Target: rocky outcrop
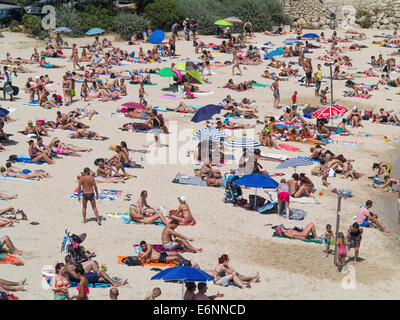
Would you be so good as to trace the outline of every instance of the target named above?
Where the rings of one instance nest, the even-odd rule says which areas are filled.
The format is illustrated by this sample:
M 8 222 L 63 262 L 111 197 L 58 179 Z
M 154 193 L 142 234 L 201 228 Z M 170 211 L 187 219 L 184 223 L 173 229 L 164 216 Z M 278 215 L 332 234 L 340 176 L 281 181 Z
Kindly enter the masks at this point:
M 305 28 L 328 28 L 330 20 L 330 14 L 334 13 L 336 17 L 336 27 L 344 29 L 348 29 L 354 27 L 375 28 L 384 29 L 393 29 L 400 26 L 400 0 L 283 0 L 285 13 L 291 17 L 293 21 L 293 26 L 301 25 Z

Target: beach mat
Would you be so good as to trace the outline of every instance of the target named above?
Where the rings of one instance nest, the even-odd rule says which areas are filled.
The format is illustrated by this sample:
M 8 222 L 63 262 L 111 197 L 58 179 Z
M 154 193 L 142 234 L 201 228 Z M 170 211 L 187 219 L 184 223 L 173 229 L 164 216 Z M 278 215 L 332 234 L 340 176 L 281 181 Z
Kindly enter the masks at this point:
M 152 244 L 152 247 L 155 251 L 160 252 L 177 252 L 182 253 L 186 251 L 182 248 L 172 249 L 174 250 L 168 250 L 164 248 L 162 244 Z M 134 244 L 133 246 L 136 254 L 138 254 L 139 253 L 141 249 L 139 244 Z
M 110 212 L 105 214 L 105 216 L 111 217 L 114 218 L 121 218 L 122 222 L 126 224 L 127 224 L 148 225 L 147 224 L 135 221 L 131 221 L 130 218 L 129 213 L 123 213 L 114 212 Z M 164 226 L 166 225 L 159 219 L 156 219 L 152 224 L 149 224 L 149 225 L 153 225 Z
M 99 191 L 99 200 L 110 200 L 112 201 L 118 199 L 122 195 L 122 191 L 120 190 L 101 189 Z M 69 198 L 72 199 L 77 199 L 78 197 L 78 193 L 77 195 L 78 189 L 76 188 L 74 192 Z M 81 192 L 80 196 L 83 197 L 83 193 Z
M 141 265 L 143 266 L 147 266 L 162 267 L 174 267 L 177 265 L 173 263 L 145 263 Z M 127 256 L 118 256 L 117 264 L 121 264 L 125 265 L 122 261 L 123 259 L 129 257 Z
M 30 182 L 37 181 L 39 180 L 28 179 L 13 177 L 6 177 L 0 176 L 0 180 L 16 181 L 21 181 Z M 0 200 L 2 200 L 1 198 Z
M 200 178 L 192 176 L 184 176 L 179 173 L 178 173 L 171 182 L 185 185 L 204 186 L 207 186 L 207 183 Z
M 302 240 L 304 242 L 309 242 L 322 244 L 323 243 L 322 240 L 316 240 L 312 238 L 310 238 L 310 237 L 305 240 L 304 239 L 292 238 L 287 237 L 283 235 L 281 236 L 277 235 L 274 231 L 274 235 L 273 233 L 272 237 L 285 238 L 285 239 L 298 240 Z
M 170 99 L 179 100 L 180 98 L 174 95 L 170 94 L 165 94 L 159 97 L 161 98 Z
M 278 144 L 279 147 L 284 150 L 288 151 L 297 152 L 295 151 L 300 151 L 300 148 L 295 146 L 293 146 L 289 144 Z
M 17 158 L 17 162 L 21 163 L 34 164 L 40 165 L 46 163 L 45 161 L 35 162 L 34 163 L 28 155 L 19 155 Z
M 6 254 L 4 254 L 0 253 L 0 264 L 7 264 L 20 265 L 24 265 L 24 263 L 19 259 L 17 257 Z

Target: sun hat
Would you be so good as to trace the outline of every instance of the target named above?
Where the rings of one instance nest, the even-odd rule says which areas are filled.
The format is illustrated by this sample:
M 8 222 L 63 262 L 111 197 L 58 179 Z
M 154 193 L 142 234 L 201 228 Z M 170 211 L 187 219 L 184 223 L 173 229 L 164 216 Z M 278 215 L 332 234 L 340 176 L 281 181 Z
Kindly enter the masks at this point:
M 33 124 L 33 121 L 32 120 L 28 120 L 27 124 L 28 123 L 29 124 Z
M 185 201 L 187 200 L 185 196 L 182 195 L 178 197 L 179 200 L 183 202 L 187 202 Z

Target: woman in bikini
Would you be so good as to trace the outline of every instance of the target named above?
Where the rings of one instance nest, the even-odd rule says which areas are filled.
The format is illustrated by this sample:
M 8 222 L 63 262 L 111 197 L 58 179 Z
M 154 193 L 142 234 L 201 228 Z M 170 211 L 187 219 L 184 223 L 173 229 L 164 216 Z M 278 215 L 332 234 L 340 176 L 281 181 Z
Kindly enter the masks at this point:
M 73 137 L 76 138 L 84 137 L 85 138 L 97 140 L 101 140 L 102 138 L 99 134 L 93 131 L 86 130 L 85 128 L 78 128 L 80 129 L 76 129 L 76 130 Z
M 67 155 L 80 157 L 81 156 L 80 154 L 68 149 L 63 147 L 63 145 L 58 138 L 55 138 L 50 142 L 49 147 L 50 151 L 52 151 L 58 154 L 63 155 Z
M 31 158 L 32 162 L 36 162 L 45 161 L 49 164 L 54 164 L 54 161 L 50 159 L 46 153 L 38 150 L 35 147 L 33 139 L 28 141 L 29 146 L 28 150 L 30 158 Z
M 250 277 L 251 276 L 245 276 L 235 271 L 229 264 L 229 259 L 228 255 L 224 254 L 218 259 L 218 264 L 214 270 L 213 274 L 214 273 L 216 278 L 214 281 L 215 284 L 224 286 L 228 286 L 230 281 L 233 281 L 238 287 L 242 289 L 245 287 L 250 288 L 252 283 L 260 282 L 260 277 L 258 271 L 254 276 Z
M 70 286 L 69 276 L 66 270 L 65 265 L 64 263 L 57 263 L 55 267 L 55 275 L 53 276 L 51 284 L 52 290 L 54 294 L 54 300 L 70 300 L 70 296 L 69 295 L 68 290 Z
M 311 233 L 314 240 L 320 240 L 320 239 L 317 235 L 315 225 L 311 222 L 305 226 L 303 230 L 303 231 L 300 232 L 293 229 L 288 229 L 282 228 L 282 234 L 287 237 L 292 238 L 302 239 L 305 240 L 307 239 L 309 234 Z
M 147 202 L 147 198 L 148 194 L 146 190 L 143 190 L 140 194 L 140 196 L 137 202 L 137 205 L 140 211 L 140 213 L 146 216 L 150 216 L 155 213 L 156 213 L 156 211 L 153 207 L 149 206 Z
M 240 76 L 242 76 L 242 72 L 240 68 L 239 62 L 239 58 L 238 58 L 236 49 L 233 49 L 232 52 L 233 57 L 232 60 L 232 76 L 234 76 L 234 69 L 237 68 L 239 70 L 240 74 Z
M 136 204 L 132 204 L 131 206 L 130 204 L 129 210 L 130 220 L 145 224 L 153 224 L 156 220 L 160 219 L 164 224 L 168 226 L 169 225 L 166 219 L 162 213 L 161 212 L 152 214 L 151 216 L 145 216 L 141 214 L 140 210 Z
M 28 179 L 32 179 L 37 178 L 39 181 L 42 177 L 43 179 L 43 174 L 39 173 L 24 174 L 22 171 L 14 171 L 9 169 L 3 168 L 5 167 L 0 167 L 0 171 L 2 176 L 4 177 L 17 178 Z
M 184 196 L 180 196 L 179 198 L 178 196 L 179 205 L 178 209 L 170 214 L 170 218 L 173 220 L 179 221 L 181 223 L 185 225 L 189 225 L 194 223 L 195 222 L 188 205 Z
M 71 297 L 71 300 L 89 300 L 87 295 L 89 294 L 88 281 L 88 279 L 84 276 L 85 272 L 81 264 L 78 264 L 75 269 L 75 271 L 79 277 L 78 279 L 79 281 L 79 287 L 77 287 L 78 291 L 79 291 L 78 295 Z

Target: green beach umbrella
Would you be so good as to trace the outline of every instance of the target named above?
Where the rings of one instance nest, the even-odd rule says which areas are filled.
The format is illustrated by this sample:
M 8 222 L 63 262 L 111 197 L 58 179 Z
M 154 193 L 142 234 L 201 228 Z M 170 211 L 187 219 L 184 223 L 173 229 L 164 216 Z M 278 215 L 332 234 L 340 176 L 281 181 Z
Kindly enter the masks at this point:
M 173 72 L 172 73 L 171 68 L 164 68 L 160 70 L 156 73 L 160 76 L 163 77 L 175 77 L 176 79 L 177 75 Z
M 201 78 L 200 70 L 199 66 L 192 62 L 188 61 L 183 61 L 174 65 L 174 69 L 175 68 L 188 74 L 197 81 L 201 84 L 203 84 L 203 82 Z
M 233 24 L 232 22 L 224 20 L 218 20 L 214 22 L 215 25 L 226 26 L 232 26 Z

